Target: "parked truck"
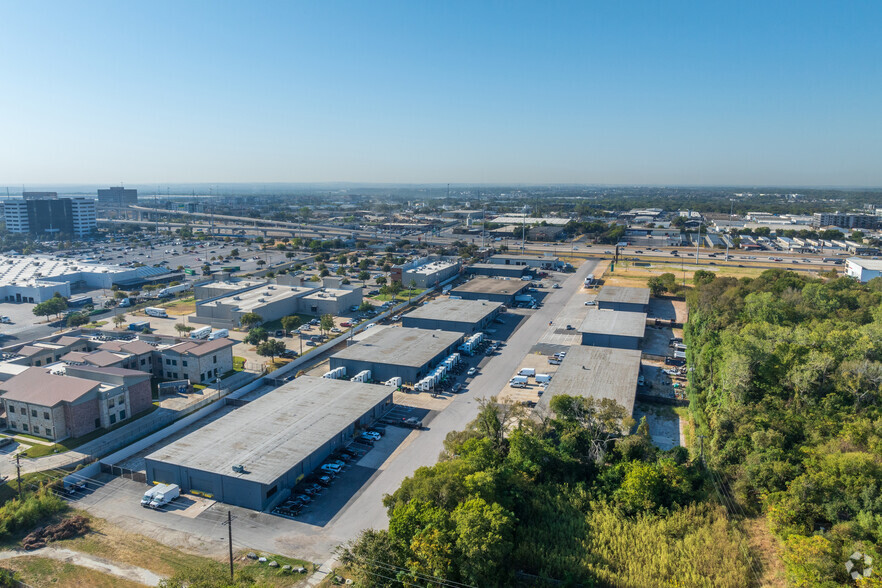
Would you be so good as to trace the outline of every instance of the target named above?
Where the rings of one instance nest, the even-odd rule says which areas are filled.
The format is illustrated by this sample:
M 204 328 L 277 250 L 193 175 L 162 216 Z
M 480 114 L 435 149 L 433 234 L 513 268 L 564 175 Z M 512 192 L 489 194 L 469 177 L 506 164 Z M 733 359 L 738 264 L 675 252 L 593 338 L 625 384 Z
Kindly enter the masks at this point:
M 196 340 L 206 339 L 211 333 L 213 329 L 209 326 L 208 326 L 193 330 L 190 334 L 190 339 L 198 339 Z
M 180 496 L 180 487 L 176 484 L 168 484 L 164 485 L 158 486 L 149 504 L 150 508 L 157 509 L 162 507 L 168 504 Z
M 229 329 L 219 329 L 213 331 L 208 335 L 207 340 L 211 341 L 217 339 L 227 337 L 229 336 Z
M 145 313 L 149 316 L 161 318 L 169 318 L 166 309 L 162 308 L 154 307 L 145 307 Z
M 162 485 L 153 486 L 146 491 L 142 497 L 141 502 L 141 507 L 149 507 L 152 500 L 153 500 L 154 496 L 157 491 Z
M 535 302 L 533 296 L 526 294 L 522 294 L 520 295 L 516 295 L 514 298 L 515 302 L 524 303 L 531 303 Z
M 552 377 L 550 374 L 536 374 L 535 377 L 535 381 L 538 383 L 547 383 L 551 381 Z
M 170 286 L 160 289 L 156 296 L 161 298 L 173 296 L 174 294 L 188 290 L 190 286 L 188 283 L 184 283 Z
M 535 368 L 521 368 L 518 373 L 519 376 L 528 376 L 526 377 L 535 376 L 536 372 Z
M 145 329 L 149 329 L 150 325 L 148 321 L 136 321 L 138 322 L 133 322 L 128 325 L 128 330 L 135 331 L 144 331 Z

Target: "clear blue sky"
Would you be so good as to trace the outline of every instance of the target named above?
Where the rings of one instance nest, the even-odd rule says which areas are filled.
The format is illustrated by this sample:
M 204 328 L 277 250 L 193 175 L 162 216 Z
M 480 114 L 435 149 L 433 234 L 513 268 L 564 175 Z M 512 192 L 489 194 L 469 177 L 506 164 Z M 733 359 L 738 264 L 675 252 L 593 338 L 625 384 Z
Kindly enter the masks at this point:
M 882 186 L 882 1 L 600 1 L 556 2 L 404 1 L 302 2 L 140 1 L 27 2 L 0 2 L 0 184 L 330 181 L 371 182 L 695 184 Z

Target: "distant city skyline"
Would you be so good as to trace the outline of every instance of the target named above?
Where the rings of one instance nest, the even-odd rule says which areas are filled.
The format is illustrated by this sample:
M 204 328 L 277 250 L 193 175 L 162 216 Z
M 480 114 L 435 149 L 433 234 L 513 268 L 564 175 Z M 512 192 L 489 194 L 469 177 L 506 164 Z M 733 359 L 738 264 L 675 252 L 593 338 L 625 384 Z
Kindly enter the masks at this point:
M 109 1 L 9 3 L 0 6 L 5 35 L 0 36 L 0 110 L 5 114 L 0 145 L 0 185 L 33 190 L 61 185 L 138 187 L 176 184 L 551 185 L 793 187 L 882 187 L 882 117 L 878 105 L 882 90 L 881 2 L 656 2 L 612 3 L 443 2 L 179 2 L 123 3 Z

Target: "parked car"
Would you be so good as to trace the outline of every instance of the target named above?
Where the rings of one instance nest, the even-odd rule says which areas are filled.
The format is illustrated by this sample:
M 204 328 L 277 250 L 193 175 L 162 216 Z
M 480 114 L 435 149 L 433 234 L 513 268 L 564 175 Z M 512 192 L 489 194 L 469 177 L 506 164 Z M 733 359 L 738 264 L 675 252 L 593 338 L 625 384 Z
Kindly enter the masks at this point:
M 588 300 L 590 301 L 585 301 L 584 304 L 586 306 L 595 306 L 596 304 L 597 303 L 593 300 Z
M 469 368 L 467 372 L 467 376 L 473 376 L 477 373 L 477 369 L 474 367 L 470 368 Z
M 335 464 L 327 463 L 322 465 L 320 469 L 324 472 L 333 474 L 337 474 L 342 471 L 342 467 Z

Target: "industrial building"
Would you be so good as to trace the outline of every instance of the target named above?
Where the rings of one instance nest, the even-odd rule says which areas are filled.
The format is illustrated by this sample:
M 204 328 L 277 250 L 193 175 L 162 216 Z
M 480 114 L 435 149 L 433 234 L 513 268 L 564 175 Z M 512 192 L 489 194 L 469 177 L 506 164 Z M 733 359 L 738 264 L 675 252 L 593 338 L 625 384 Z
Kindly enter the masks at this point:
M 117 206 L 136 205 L 138 201 L 137 189 L 126 189 L 123 187 L 111 187 L 107 189 L 97 189 L 98 202 L 103 205 Z
M 632 312 L 647 313 L 649 304 L 650 294 L 650 290 L 646 288 L 623 287 L 617 286 L 603 286 L 597 296 L 596 301 L 598 309 Z
M 262 280 L 236 279 L 231 278 L 229 274 L 220 275 L 215 280 L 193 284 L 194 296 L 196 300 L 202 300 L 238 294 L 267 284 L 267 282 Z
M 490 277 L 505 277 L 519 279 L 532 269 L 525 265 L 507 265 L 488 263 L 476 263 L 465 267 L 465 272 L 469 274 Z
M 106 368 L 90 366 L 74 366 L 58 363 L 40 367 L 28 367 L 12 377 L 0 383 L 0 400 L 6 416 L 5 426 L 13 431 L 26 433 L 53 440 L 82 436 L 127 420 L 151 407 L 152 401 L 150 375 L 143 372 L 119 368 Z
M 416 259 L 408 263 L 393 266 L 390 273 L 390 280 L 400 282 L 406 287 L 410 287 L 414 283 L 416 288 L 425 289 L 437 286 L 441 283 L 459 274 L 461 263 L 458 257 L 429 256 Z
M 451 290 L 450 295 L 469 300 L 484 300 L 509 305 L 514 302 L 514 297 L 520 294 L 528 288 L 530 283 L 525 281 L 477 277 Z
M 846 259 L 846 275 L 854 278 L 861 282 L 867 282 L 874 278 L 882 276 L 882 260 L 877 260 L 864 258 L 853 257 Z
M 553 256 L 525 255 L 511 254 L 497 254 L 489 257 L 488 262 L 492 264 L 505 265 L 515 265 L 526 266 L 537 269 L 547 269 L 552 270 L 560 268 L 562 264 L 558 258 Z
M 623 349 L 638 349 L 645 333 L 646 313 L 595 309 L 590 309 L 582 323 L 579 329 L 582 337 L 582 345 Z
M 18 200 L 6 200 L 3 204 L 3 211 L 7 230 L 12 233 L 23 234 L 52 239 L 67 238 L 84 238 L 90 236 L 97 228 L 96 204 L 94 200 L 83 198 L 38 198 L 31 197 Z
M 296 314 L 308 314 L 318 316 L 325 314 L 340 315 L 353 306 L 358 306 L 362 301 L 362 287 L 343 285 L 340 277 L 324 277 L 321 283 L 302 280 L 300 276 L 281 276 L 276 283 L 262 282 L 257 284 L 249 283 L 240 289 L 241 282 L 215 282 L 199 286 L 201 294 L 222 292 L 217 296 L 201 300 L 197 296 L 196 315 L 189 318 L 190 322 L 205 324 L 220 328 L 238 328 L 241 317 L 245 314 L 253 312 L 261 316 L 265 322 Z
M 38 303 L 49 299 L 57 292 L 66 298 L 70 297 L 72 288 L 84 287 L 110 289 L 114 284 L 127 288 L 133 283 L 173 279 L 176 275 L 161 267 L 146 266 L 134 268 L 61 259 L 56 257 L 31 255 L 0 255 L 0 301 Z
M 404 383 L 415 383 L 449 355 L 455 352 L 463 337 L 462 333 L 414 328 L 385 328 L 369 336 L 363 340 L 331 356 L 330 361 L 330 369 L 345 367 L 348 375 L 354 375 L 365 370 L 370 370 L 372 381 L 386 381 L 394 377 L 400 377 Z
M 485 301 L 442 298 L 421 306 L 402 317 L 402 326 L 408 328 L 437 329 L 462 333 L 472 333 L 484 330 L 501 311 L 502 307 L 500 303 Z
M 633 413 L 640 367 L 641 351 L 587 346 L 571 346 L 541 399 L 540 403 L 547 407 L 554 396 L 560 394 L 589 397 L 599 401 L 605 398 L 612 399 L 625 408 L 628 415 Z
M 286 497 L 287 491 L 305 475 L 318 468 L 329 455 L 352 438 L 357 428 L 368 426 L 392 407 L 392 387 L 304 376 L 280 387 L 145 457 L 147 481 L 155 483 L 177 483 L 184 492 L 197 493 L 222 502 L 256 510 L 264 510 Z

